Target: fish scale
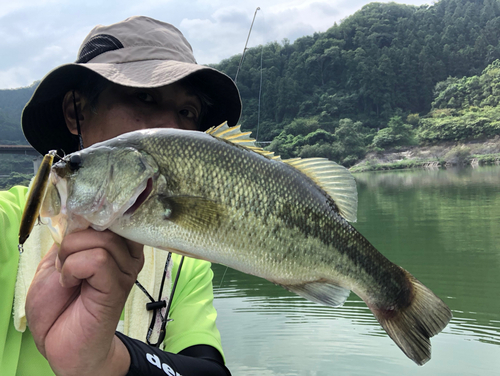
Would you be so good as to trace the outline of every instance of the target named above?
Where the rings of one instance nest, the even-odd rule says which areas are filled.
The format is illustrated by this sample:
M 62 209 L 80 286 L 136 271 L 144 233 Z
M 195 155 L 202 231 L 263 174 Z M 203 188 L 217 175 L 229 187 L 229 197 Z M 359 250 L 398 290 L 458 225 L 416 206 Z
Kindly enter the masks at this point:
M 170 129 L 157 129 L 132 132 L 90 147 L 74 154 L 81 163 L 77 166 L 69 164 L 72 155 L 67 156 L 53 167 L 52 182 L 55 190 L 69 187 L 67 197 L 60 200 L 72 202 L 69 225 L 59 218 L 60 227 L 53 229 L 61 238 L 74 227 L 71 222 L 86 223 L 99 230 L 107 228 L 126 238 L 151 246 L 225 265 L 269 280 L 312 301 L 333 306 L 340 306 L 345 302 L 351 290 L 363 299 L 385 330 L 407 356 L 420 365 L 429 360 L 431 348 L 429 338 L 441 331 L 451 319 L 451 311 L 442 301 L 408 272 L 392 263 L 374 248 L 349 222 L 356 219 L 357 194 L 354 179 L 345 168 L 321 158 L 284 160 L 257 147 L 247 133 L 241 133 L 238 127 L 229 128 L 224 124 L 205 133 Z M 88 198 L 104 191 L 108 194 L 100 204 L 104 214 L 88 213 L 87 207 L 95 204 Z M 64 206 L 64 202 L 44 202 L 43 208 Z M 72 192 L 84 192 L 85 200 L 72 196 Z M 97 181 L 107 182 L 106 187 L 100 187 Z M 49 194 L 47 200 L 54 200 L 55 194 Z M 117 178 L 109 180 L 110 172 Z M 51 216 L 58 210 L 50 209 Z

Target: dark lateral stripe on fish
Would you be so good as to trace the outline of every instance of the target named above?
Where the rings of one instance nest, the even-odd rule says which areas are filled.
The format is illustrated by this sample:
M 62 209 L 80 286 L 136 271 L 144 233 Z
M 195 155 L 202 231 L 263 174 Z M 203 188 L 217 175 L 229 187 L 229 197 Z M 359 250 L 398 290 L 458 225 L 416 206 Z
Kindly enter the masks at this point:
M 306 238 L 314 237 L 318 239 L 327 247 L 332 248 L 349 258 L 356 267 L 370 275 L 379 285 L 386 285 L 386 289 L 391 291 L 392 296 L 400 295 L 400 284 L 405 283 L 405 275 L 400 270 L 381 254 L 353 227 L 337 213 L 333 211 L 320 213 L 308 207 L 297 207 L 290 202 L 289 208 L 274 213 L 280 221 L 276 221 L 272 232 L 273 236 L 278 237 L 283 233 L 281 226 L 285 226 L 289 229 L 299 232 Z M 387 268 L 379 268 L 378 266 L 394 265 L 393 274 L 388 272 Z M 270 218 L 267 224 L 269 225 L 273 222 Z M 328 261 L 320 258 L 319 262 Z M 303 220 L 308 217 L 308 221 Z M 342 236 L 333 236 L 337 234 Z

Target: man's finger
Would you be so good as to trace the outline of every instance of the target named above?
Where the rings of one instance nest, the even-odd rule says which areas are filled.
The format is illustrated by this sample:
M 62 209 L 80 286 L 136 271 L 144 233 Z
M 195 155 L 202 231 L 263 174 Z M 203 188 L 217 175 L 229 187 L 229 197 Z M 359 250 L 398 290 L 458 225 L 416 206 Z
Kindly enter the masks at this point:
M 121 271 L 125 274 L 133 276 L 138 274 L 142 266 L 143 261 L 142 246 L 137 243 L 128 241 L 118 235 L 106 230 L 101 232 L 91 229 L 87 229 L 82 231 L 70 234 L 63 239 L 59 253 L 61 264 L 64 264 L 67 257 L 78 252 L 90 249 L 101 248 L 106 250 L 115 261 Z

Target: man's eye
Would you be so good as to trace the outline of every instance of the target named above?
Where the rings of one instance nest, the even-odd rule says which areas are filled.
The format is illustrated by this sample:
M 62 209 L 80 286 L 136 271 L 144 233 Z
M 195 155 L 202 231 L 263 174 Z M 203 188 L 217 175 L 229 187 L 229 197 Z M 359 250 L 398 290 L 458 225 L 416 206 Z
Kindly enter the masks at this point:
M 194 109 L 182 109 L 180 112 L 181 115 L 189 119 L 195 119 L 195 121 L 198 117 L 198 112 Z
M 154 102 L 154 99 L 151 94 L 150 94 L 146 92 L 138 92 L 136 95 L 139 100 L 146 102 Z

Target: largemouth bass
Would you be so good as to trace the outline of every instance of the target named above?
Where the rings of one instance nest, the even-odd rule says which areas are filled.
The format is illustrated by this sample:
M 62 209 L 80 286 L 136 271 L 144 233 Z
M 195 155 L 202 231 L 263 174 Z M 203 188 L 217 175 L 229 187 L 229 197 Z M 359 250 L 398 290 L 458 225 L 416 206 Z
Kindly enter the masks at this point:
M 431 346 L 429 338 L 440 332 L 451 319 L 451 311 L 442 300 L 405 270 L 391 262 L 374 248 L 348 221 L 356 221 L 357 199 L 356 184 L 349 171 L 333 162 L 321 158 L 284 160 L 255 146 L 248 134 L 224 124 L 205 133 L 172 129 L 156 129 L 131 132 L 66 156 L 52 167 L 49 187 L 40 213 L 52 229 L 57 242 L 67 234 L 90 226 L 98 230 L 109 229 L 122 236 L 140 243 L 188 256 L 226 265 L 235 269 L 264 278 L 312 301 L 336 307 L 344 304 L 351 290 L 363 299 L 387 333 L 410 359 L 421 365 L 430 359 Z

